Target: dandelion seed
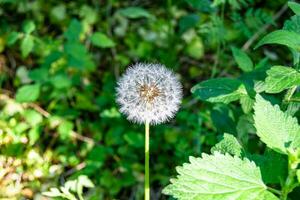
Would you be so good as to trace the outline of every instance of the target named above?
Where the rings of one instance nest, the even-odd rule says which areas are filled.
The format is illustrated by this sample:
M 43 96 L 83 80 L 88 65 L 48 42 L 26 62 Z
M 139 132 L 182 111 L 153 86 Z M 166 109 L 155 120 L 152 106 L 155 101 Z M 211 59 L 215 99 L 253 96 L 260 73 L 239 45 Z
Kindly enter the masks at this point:
M 178 110 L 181 102 L 182 94 L 182 87 L 174 73 L 161 64 L 149 64 L 139 63 L 130 67 L 120 79 L 118 82 L 117 91 L 117 102 L 120 106 L 120 111 L 127 116 L 127 119 L 134 122 L 141 123 L 149 122 L 151 124 L 159 124 L 172 118 Z

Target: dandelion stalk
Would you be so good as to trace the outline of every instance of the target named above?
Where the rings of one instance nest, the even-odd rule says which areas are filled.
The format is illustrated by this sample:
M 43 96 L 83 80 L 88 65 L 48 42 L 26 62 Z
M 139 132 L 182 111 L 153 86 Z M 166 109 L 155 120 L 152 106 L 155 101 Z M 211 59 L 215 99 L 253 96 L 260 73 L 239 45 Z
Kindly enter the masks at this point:
M 149 123 L 150 122 L 146 121 L 145 126 L 145 184 L 145 189 L 144 187 L 145 193 L 145 200 L 150 200 L 150 187 L 149 170 L 149 162 L 150 158 L 149 149 L 150 151 L 149 144 L 149 139 L 150 141 L 149 132 Z
M 154 125 L 162 123 L 171 119 L 179 109 L 182 97 L 182 86 L 173 72 L 162 65 L 158 64 L 150 64 L 138 63 L 128 68 L 125 73 L 118 81 L 118 85 L 116 89 L 117 93 L 117 102 L 120 106 L 120 112 L 126 115 L 128 120 L 141 124 L 145 124 L 145 196 L 145 200 L 150 200 L 150 189 L 149 166 L 150 153 L 149 152 L 149 129 L 150 125 Z

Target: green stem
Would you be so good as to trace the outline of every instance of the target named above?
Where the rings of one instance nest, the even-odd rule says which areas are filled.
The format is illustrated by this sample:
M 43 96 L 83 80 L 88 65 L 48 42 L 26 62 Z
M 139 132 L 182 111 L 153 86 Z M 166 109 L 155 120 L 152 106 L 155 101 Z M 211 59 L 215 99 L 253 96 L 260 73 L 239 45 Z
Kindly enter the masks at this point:
M 146 121 L 145 126 L 145 200 L 150 200 L 150 186 L 149 181 L 149 157 L 150 159 L 149 152 L 149 123 L 150 122 Z
M 299 165 L 298 155 L 293 153 L 289 152 L 288 157 L 288 176 L 282 188 L 281 197 L 280 199 L 283 200 L 287 200 L 288 195 L 295 187 L 295 179 L 298 163 Z

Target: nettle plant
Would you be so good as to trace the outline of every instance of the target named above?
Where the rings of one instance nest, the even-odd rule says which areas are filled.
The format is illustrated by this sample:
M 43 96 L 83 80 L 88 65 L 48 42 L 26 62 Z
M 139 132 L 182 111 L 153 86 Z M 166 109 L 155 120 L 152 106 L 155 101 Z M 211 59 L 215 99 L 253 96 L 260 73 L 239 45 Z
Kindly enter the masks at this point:
M 164 188 L 163 193 L 182 200 L 222 200 L 274 200 L 279 199 L 284 200 L 292 198 L 291 192 L 300 185 L 300 127 L 296 117 L 300 106 L 300 93 L 297 87 L 300 85 L 299 61 L 300 55 L 300 31 L 299 27 L 300 13 L 300 4 L 289 2 L 289 6 L 296 15 L 285 22 L 283 29 L 272 32 L 268 34 L 260 40 L 255 49 L 266 44 L 278 44 L 287 46 L 293 54 L 293 66 L 269 66 L 265 58 L 255 66 L 249 56 L 240 49 L 232 48 L 233 56 L 238 65 L 245 73 L 237 78 L 219 78 L 203 81 L 192 88 L 191 92 L 199 99 L 213 103 L 221 103 L 233 106 L 237 100 L 241 104 L 242 111 L 237 124 L 238 133 L 234 135 L 225 133 L 223 139 L 211 149 L 212 154 L 203 153 L 200 158 L 190 157 L 189 162 L 176 168 L 179 175 L 171 180 L 171 184 Z M 262 143 L 266 145 L 265 154 L 252 154 L 247 147 L 247 139 L 250 132 L 257 134 L 259 141 L 255 148 L 262 148 Z

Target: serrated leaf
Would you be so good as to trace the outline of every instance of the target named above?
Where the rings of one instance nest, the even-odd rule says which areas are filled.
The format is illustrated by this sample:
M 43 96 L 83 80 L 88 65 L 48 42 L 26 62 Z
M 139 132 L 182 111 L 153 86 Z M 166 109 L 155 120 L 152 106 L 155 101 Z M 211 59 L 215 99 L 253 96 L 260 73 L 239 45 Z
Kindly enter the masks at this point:
M 266 44 L 277 44 L 284 45 L 293 49 L 297 51 L 300 51 L 300 34 L 291 31 L 283 30 L 278 30 L 273 32 L 272 32 L 262 38 L 259 42 L 255 47 L 254 49 Z
M 239 67 L 241 69 L 245 72 L 249 72 L 253 70 L 253 63 L 249 56 L 243 51 L 237 48 L 233 47 L 231 49 L 235 60 Z
M 121 9 L 120 8 L 119 13 L 122 15 L 128 18 L 134 19 L 138 18 L 142 18 L 142 17 L 146 18 L 150 18 L 151 16 L 151 14 L 146 10 L 140 7 L 128 7 L 126 8 Z
M 265 100 L 259 95 L 256 95 L 256 101 L 254 107 L 255 112 L 254 117 L 255 127 L 257 131 L 257 134 L 264 143 L 270 148 L 278 152 L 283 154 L 287 154 L 287 148 L 291 147 L 294 148 L 300 148 L 300 126 L 299 126 L 296 118 L 294 118 L 287 114 L 281 111 L 278 105 L 273 106 L 271 103 Z
M 298 3 L 289 1 L 288 3 L 288 7 L 297 15 L 300 15 L 300 4 Z
M 98 47 L 104 48 L 108 48 L 116 46 L 115 45 L 115 44 L 109 37 L 102 33 L 98 32 L 94 33 L 91 37 L 91 40 L 92 44 L 93 44 Z
M 240 102 L 242 109 L 244 113 L 249 113 L 251 111 L 255 101 L 250 97 L 247 95 L 245 95 L 240 98 Z
M 191 91 L 195 96 L 201 100 L 212 102 L 218 102 L 227 103 L 238 100 L 242 96 L 248 93 L 247 92 L 245 88 L 245 87 L 242 82 L 236 79 L 224 78 L 219 78 L 215 79 L 211 79 L 206 81 L 204 81 L 194 86 L 191 90 Z
M 267 190 L 267 186 L 263 182 L 259 168 L 252 162 L 247 159 L 241 159 L 237 157 L 233 157 L 228 154 L 224 155 L 217 152 L 213 155 L 202 154 L 202 158 L 198 158 L 190 157 L 190 163 L 186 163 L 181 167 L 176 168 L 179 174 L 176 179 L 171 179 L 171 184 L 164 188 L 163 193 L 174 197 L 180 200 L 256 200 L 278 200 L 277 197 Z
M 275 66 L 268 70 L 267 73 L 267 77 L 265 81 L 266 85 L 266 92 L 269 93 L 278 93 L 293 86 L 300 85 L 300 73 L 294 69 L 289 67 L 279 66 Z
M 38 99 L 38 98 L 40 94 L 40 84 L 34 84 L 30 85 L 25 85 L 21 87 L 17 90 L 16 97 L 16 101 L 21 102 L 32 102 Z
M 242 152 L 242 147 L 238 141 L 233 135 L 226 133 L 225 133 L 222 140 L 213 147 L 211 149 L 212 154 L 213 152 L 217 151 L 223 154 L 229 153 L 231 155 L 236 156 L 240 156 Z
M 21 47 L 20 45 L 22 55 L 24 58 L 28 56 L 31 51 L 33 50 L 34 44 L 34 40 L 33 36 L 29 35 L 25 35 L 25 36 L 21 43 Z

